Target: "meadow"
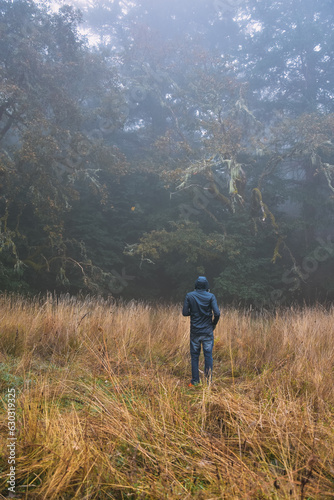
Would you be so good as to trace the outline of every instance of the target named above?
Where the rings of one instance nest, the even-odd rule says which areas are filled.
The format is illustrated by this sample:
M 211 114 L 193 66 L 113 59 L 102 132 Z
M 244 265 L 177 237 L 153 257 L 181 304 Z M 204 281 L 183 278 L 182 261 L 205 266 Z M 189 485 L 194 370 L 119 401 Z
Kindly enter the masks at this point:
M 8 410 L 15 409 L 15 499 L 97 499 L 205 499 L 248 500 L 283 499 L 314 500 L 334 498 L 334 310 L 321 307 L 282 310 L 274 315 L 224 309 L 215 333 L 213 382 L 190 389 L 189 319 L 181 316 L 181 306 L 157 306 L 133 302 L 126 304 L 89 297 L 81 300 L 70 297 L 26 299 L 3 294 L 0 298 L 0 381 L 1 395 L 0 418 L 0 498 L 8 498 L 9 449 L 7 445 L 9 432 Z M 15 408 L 10 407 L 8 395 L 15 388 Z

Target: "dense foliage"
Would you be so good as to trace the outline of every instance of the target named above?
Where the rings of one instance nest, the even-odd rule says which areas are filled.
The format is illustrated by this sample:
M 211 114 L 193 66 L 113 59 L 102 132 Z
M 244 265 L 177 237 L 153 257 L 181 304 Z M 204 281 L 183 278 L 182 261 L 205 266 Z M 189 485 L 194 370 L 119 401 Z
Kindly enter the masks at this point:
M 270 307 L 293 300 L 324 301 L 333 299 L 333 207 L 334 143 L 332 43 L 334 22 L 331 1 L 313 2 L 294 0 L 290 10 L 284 1 L 240 2 L 175 0 L 163 3 L 145 0 L 129 4 L 117 1 L 91 2 L 82 13 L 67 5 L 55 12 L 28 0 L 0 1 L 0 202 L 1 218 L 0 289 L 34 292 L 48 290 L 102 294 L 132 298 L 180 300 L 199 274 L 206 274 L 221 301 Z M 84 25 L 88 39 L 81 34 Z

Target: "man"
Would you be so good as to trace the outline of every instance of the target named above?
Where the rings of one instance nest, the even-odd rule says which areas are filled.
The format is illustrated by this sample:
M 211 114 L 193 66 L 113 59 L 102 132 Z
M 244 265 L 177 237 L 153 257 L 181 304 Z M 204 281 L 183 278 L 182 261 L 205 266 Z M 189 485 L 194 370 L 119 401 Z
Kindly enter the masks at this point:
M 207 280 L 204 276 L 199 276 L 195 284 L 195 290 L 186 295 L 182 312 L 183 316 L 190 316 L 190 348 L 191 360 L 192 378 L 189 387 L 195 386 L 200 382 L 199 375 L 199 358 L 202 344 L 205 361 L 205 375 L 207 380 L 211 380 L 213 365 L 212 353 L 214 340 L 213 332 L 219 320 L 220 314 L 215 295 L 209 292 L 209 284 Z

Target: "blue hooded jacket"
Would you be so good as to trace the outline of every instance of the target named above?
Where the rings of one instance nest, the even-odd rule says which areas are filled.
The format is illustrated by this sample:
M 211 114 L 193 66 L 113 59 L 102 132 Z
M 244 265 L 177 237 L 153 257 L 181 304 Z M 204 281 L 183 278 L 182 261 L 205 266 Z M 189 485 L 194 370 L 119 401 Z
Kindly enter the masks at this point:
M 199 276 L 195 284 L 195 290 L 187 294 L 184 303 L 182 312 L 183 316 L 190 316 L 191 320 L 190 325 L 190 333 L 195 335 L 212 334 L 214 327 L 219 321 L 220 314 L 215 295 L 209 292 L 209 284 L 207 280 L 204 276 Z

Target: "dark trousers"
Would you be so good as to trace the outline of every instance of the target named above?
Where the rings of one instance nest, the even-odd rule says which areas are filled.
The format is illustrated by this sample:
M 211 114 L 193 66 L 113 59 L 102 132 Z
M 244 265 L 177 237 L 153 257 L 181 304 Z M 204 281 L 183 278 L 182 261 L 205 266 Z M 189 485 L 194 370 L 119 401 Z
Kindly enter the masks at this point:
M 214 342 L 213 332 L 212 334 L 195 335 L 193 334 L 190 335 L 190 348 L 191 360 L 192 378 L 191 383 L 196 384 L 200 382 L 199 373 L 199 358 L 201 350 L 201 346 L 203 347 L 204 359 L 205 363 L 204 372 L 207 380 L 211 380 L 212 371 L 213 367 L 213 359 L 212 354 Z

